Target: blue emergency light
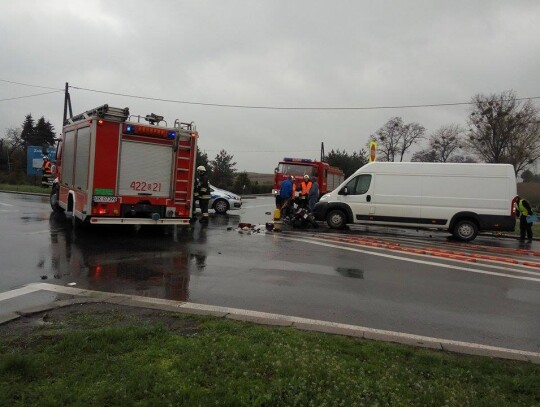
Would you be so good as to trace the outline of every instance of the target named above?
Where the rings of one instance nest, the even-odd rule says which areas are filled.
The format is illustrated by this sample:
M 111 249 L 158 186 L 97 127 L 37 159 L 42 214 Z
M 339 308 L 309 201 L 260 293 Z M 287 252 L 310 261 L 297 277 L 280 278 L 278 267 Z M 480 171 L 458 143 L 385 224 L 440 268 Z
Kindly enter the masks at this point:
M 169 131 L 168 134 L 168 138 L 171 139 L 175 139 L 176 137 L 176 131 Z

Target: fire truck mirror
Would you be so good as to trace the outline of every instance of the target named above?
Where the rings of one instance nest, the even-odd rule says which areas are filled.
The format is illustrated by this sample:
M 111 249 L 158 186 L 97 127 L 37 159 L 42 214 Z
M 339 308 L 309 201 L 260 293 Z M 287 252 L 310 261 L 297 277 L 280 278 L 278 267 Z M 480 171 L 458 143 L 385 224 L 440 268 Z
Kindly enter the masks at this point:
M 274 172 L 276 175 L 279 171 L 279 169 L 277 166 L 274 170 Z

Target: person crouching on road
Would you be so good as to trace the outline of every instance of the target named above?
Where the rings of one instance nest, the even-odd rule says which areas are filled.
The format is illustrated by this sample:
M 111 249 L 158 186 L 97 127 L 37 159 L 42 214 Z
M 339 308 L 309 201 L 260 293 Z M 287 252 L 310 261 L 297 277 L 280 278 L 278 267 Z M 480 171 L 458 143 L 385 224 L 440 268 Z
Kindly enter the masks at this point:
M 312 182 L 309 177 L 306 173 L 306 175 L 304 175 L 304 179 L 301 183 L 300 204 L 301 207 L 306 208 L 308 207 L 308 198 L 310 190 L 312 186 Z
M 532 229 L 532 223 L 527 222 L 527 216 L 534 214 L 528 201 L 524 199 L 519 196 L 516 197 L 515 210 L 516 215 L 520 220 L 520 241 L 525 241 L 525 234 L 527 234 L 528 242 L 532 241 L 533 236 Z
M 209 219 L 208 211 L 209 201 L 211 197 L 209 183 L 208 178 L 206 172 L 206 167 L 202 166 L 197 167 L 198 181 L 198 194 L 199 204 L 202 214 L 200 221 L 202 223 L 208 223 Z

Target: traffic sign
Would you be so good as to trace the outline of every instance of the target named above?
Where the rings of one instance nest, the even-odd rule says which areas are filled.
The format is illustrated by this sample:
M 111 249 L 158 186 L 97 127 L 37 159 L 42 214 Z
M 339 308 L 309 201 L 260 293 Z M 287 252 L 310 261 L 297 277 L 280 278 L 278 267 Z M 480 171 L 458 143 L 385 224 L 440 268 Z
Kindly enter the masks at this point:
M 376 141 L 371 141 L 370 143 L 369 162 L 372 162 L 376 161 L 376 157 L 377 143 Z

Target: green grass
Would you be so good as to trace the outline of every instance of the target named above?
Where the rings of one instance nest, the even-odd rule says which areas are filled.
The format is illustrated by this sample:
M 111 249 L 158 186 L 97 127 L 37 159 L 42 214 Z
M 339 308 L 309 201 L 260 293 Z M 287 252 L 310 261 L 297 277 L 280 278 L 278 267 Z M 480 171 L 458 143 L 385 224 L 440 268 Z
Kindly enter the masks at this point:
M 526 363 L 452 354 L 351 338 L 299 331 L 293 328 L 274 328 L 219 319 L 159 314 L 163 323 L 139 321 L 118 313 L 103 315 L 73 315 L 21 335 L 3 334 L 0 340 L 0 406 L 49 406 L 66 405 L 91 406 L 365 406 L 540 406 L 540 366 Z
M 26 192 L 35 193 L 50 194 L 50 188 L 46 188 L 41 186 L 30 185 L 24 184 L 15 185 L 4 183 L 0 183 L 0 191 Z

